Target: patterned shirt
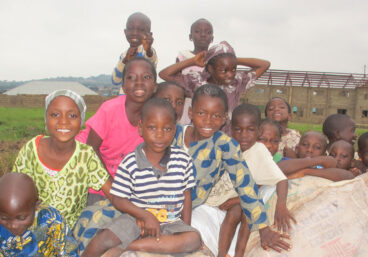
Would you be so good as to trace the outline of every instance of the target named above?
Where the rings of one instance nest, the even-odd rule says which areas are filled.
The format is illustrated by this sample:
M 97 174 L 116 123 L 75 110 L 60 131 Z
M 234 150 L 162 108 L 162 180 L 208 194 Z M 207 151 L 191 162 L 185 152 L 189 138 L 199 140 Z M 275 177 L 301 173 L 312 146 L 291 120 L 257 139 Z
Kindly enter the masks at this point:
M 192 189 L 192 203 L 193 207 L 203 204 L 207 199 L 213 186 L 218 182 L 221 177 L 227 171 L 234 187 L 240 198 L 242 208 L 244 212 L 251 230 L 256 230 L 266 227 L 268 222 L 263 202 L 258 196 L 258 188 L 253 179 L 249 171 L 246 163 L 243 159 L 241 150 L 239 144 L 221 131 L 218 131 L 210 138 L 191 143 L 189 149 L 189 154 L 193 159 L 196 187 Z M 179 124 L 173 145 L 183 148 L 183 130 Z
M 42 257 L 65 256 L 78 256 L 76 249 L 76 242 L 73 238 L 69 236 L 68 228 L 63 218 L 57 210 L 51 207 L 41 204 L 37 209 L 33 225 L 27 229 L 25 233 L 21 236 L 15 236 L 0 224 L 0 257 L 19 257 L 38 256 Z
M 73 228 L 75 223 L 86 205 L 89 186 L 98 191 L 103 186 L 109 177 L 100 160 L 95 153 L 92 147 L 76 141 L 76 148 L 72 156 L 67 163 L 55 176 L 51 176 L 46 173 L 39 158 L 36 145 L 36 136 L 22 147 L 14 164 L 13 171 L 23 173 L 29 175 L 33 180 L 38 190 L 40 199 L 44 202 L 52 206 L 61 212 L 70 228 Z
M 143 143 L 137 147 L 135 151 L 127 155 L 120 165 L 114 179 L 114 182 L 111 189 L 111 194 L 128 199 L 137 206 L 153 213 L 161 223 L 173 222 L 180 219 L 184 201 L 184 192 L 188 189 L 195 187 L 194 180 L 192 162 L 191 158 L 183 150 L 175 148 L 171 148 L 167 154 L 166 171 L 159 177 L 145 156 L 142 149 Z

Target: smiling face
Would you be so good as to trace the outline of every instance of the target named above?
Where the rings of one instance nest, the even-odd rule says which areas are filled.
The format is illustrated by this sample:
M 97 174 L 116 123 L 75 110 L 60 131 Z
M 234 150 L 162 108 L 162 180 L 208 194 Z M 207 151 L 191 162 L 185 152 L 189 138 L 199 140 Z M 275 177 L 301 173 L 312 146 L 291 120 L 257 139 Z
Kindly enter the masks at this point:
M 164 154 L 166 149 L 170 146 L 175 135 L 176 129 L 176 122 L 174 118 L 174 114 L 167 110 L 162 107 L 152 107 L 144 116 L 138 125 L 138 129 L 139 133 L 143 138 L 145 143 L 144 149 L 147 156 L 153 153 L 158 154 Z
M 198 141 L 204 139 L 209 138 L 222 127 L 226 120 L 225 105 L 222 99 L 218 97 L 213 97 L 205 95 L 199 95 L 193 105 L 189 110 L 188 114 L 192 121 L 194 129 L 194 139 Z
M 149 33 L 150 33 L 150 23 L 148 19 L 144 15 L 140 14 L 137 14 L 130 16 L 128 20 L 126 25 L 126 29 L 124 31 L 126 38 L 130 45 L 130 47 L 137 47 L 142 44 L 143 37 Z
M 164 99 L 168 101 L 172 105 L 175 110 L 177 118 L 179 121 L 183 113 L 185 97 L 183 89 L 175 85 L 169 85 L 165 87 L 165 89 L 159 91 L 156 95 L 156 97 Z
M 258 136 L 258 126 L 256 117 L 253 116 L 248 114 L 240 114 L 233 118 L 231 129 L 232 135 L 232 137 L 240 144 L 242 152 L 247 150 L 254 145 L 257 140 Z
M 335 167 L 339 168 L 349 170 L 351 166 L 352 161 L 354 157 L 354 149 L 352 145 L 345 141 L 341 140 L 339 140 L 332 144 L 331 148 L 330 149 L 330 156 L 334 157 L 337 161 L 337 166 Z
M 277 98 L 273 99 L 272 99 L 268 105 L 266 112 L 266 117 L 277 121 L 280 123 L 287 121 L 291 118 L 291 114 L 289 113 L 287 104 L 281 99 Z
M 264 144 L 271 154 L 273 156 L 275 155 L 278 150 L 279 145 L 281 137 L 279 128 L 274 125 L 267 123 L 266 123 L 259 128 L 259 134 L 258 141 Z
M 147 101 L 156 91 L 157 87 L 151 65 L 143 60 L 134 60 L 129 62 L 124 73 L 123 88 L 126 95 L 128 101 L 132 101 L 138 103 L 143 103 Z
M 190 40 L 192 40 L 194 44 L 194 46 L 200 50 L 207 50 L 209 46 L 209 45 L 213 40 L 213 29 L 211 24 L 206 20 L 199 20 L 193 24 L 191 28 L 191 32 L 189 36 Z
M 317 132 L 311 131 L 305 133 L 300 140 L 300 141 L 296 148 L 296 153 L 298 158 L 310 158 L 325 155 L 327 143 L 325 138 L 324 138 L 322 134 L 321 134 Z
M 221 85 L 226 86 L 231 84 L 231 83 L 234 79 L 236 74 L 237 62 L 236 57 L 231 55 L 225 55 L 223 56 L 218 58 L 214 64 L 215 65 L 208 65 L 208 72 L 210 73 L 210 77 L 208 81 L 217 85 Z
M 68 142 L 75 139 L 74 138 L 78 133 L 80 129 L 81 123 L 81 117 L 80 112 L 77 105 L 71 98 L 64 96 L 58 96 L 50 103 L 47 109 L 46 114 L 46 123 L 47 129 L 51 138 L 55 139 L 60 142 Z

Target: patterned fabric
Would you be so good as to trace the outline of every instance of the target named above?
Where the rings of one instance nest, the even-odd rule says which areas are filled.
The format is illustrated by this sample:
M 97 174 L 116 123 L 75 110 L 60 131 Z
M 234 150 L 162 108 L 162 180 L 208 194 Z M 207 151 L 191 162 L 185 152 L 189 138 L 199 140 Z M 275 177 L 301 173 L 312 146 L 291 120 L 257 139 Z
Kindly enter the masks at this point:
M 77 220 L 86 204 L 89 187 L 99 190 L 105 183 L 109 177 L 100 160 L 95 153 L 92 147 L 76 141 L 76 149 L 72 156 L 65 166 L 53 177 L 47 174 L 43 168 L 38 155 L 35 141 L 37 137 L 35 137 L 22 147 L 14 164 L 13 171 L 23 173 L 28 175 L 33 179 L 38 190 L 40 199 L 47 204 L 52 206 L 61 212 L 70 228 L 72 228 Z
M 196 187 L 192 191 L 192 204 L 193 208 L 205 203 L 213 186 L 218 182 L 221 176 L 227 171 L 235 189 L 241 200 L 241 205 L 246 217 L 251 230 L 255 230 L 263 228 L 267 226 L 267 218 L 262 200 L 258 198 L 258 188 L 253 179 L 248 169 L 246 162 L 242 160 L 242 155 L 239 144 L 222 132 L 218 130 L 211 138 L 191 143 L 188 154 L 192 157 L 194 166 L 194 174 L 196 183 Z M 182 127 L 177 133 L 173 145 L 182 148 L 183 142 Z
M 113 184 L 110 193 L 116 196 L 129 199 L 132 203 L 141 208 L 145 209 L 155 215 L 161 223 L 175 222 L 180 219 L 184 201 L 184 191 L 195 186 L 194 182 L 192 160 L 184 151 L 180 149 L 172 148 L 169 155 L 169 159 L 166 165 L 167 169 L 161 177 L 157 178 L 153 170 L 152 165 L 143 165 L 137 162 L 137 157 L 142 151 L 142 145 L 138 146 L 136 150 L 128 155 L 121 163 L 115 176 Z
M 66 256 L 78 256 L 76 249 L 76 242 L 69 234 L 68 228 L 63 218 L 57 210 L 51 207 L 41 204 L 37 209 L 33 225 L 21 236 L 15 236 L 9 232 L 6 228 L 0 225 L 0 256 L 9 257 L 20 257 L 37 256 L 41 257 Z
M 222 130 L 229 135 L 231 134 L 230 127 L 231 114 L 234 108 L 238 105 L 240 98 L 245 91 L 255 86 L 256 75 L 255 71 L 237 71 L 234 79 L 231 84 L 226 86 L 218 85 L 227 94 L 229 110 L 228 114 L 228 118 L 225 125 Z M 203 70 L 202 72 L 192 71 L 187 74 L 183 74 L 179 73 L 176 74 L 174 80 L 185 88 L 186 94 L 187 96 L 192 98 L 195 90 L 200 86 L 208 83 L 207 81 L 210 75 L 207 71 Z
M 279 154 L 283 155 L 283 151 L 285 147 L 292 148 L 290 149 L 295 150 L 295 148 L 298 144 L 300 140 L 301 136 L 299 132 L 299 131 L 288 128 L 286 128 L 287 134 L 282 136 L 279 144 L 278 153 L 281 153 Z
M 223 41 L 218 44 L 216 44 L 210 47 L 206 53 L 205 59 L 204 61 L 206 65 L 207 65 L 210 60 L 216 56 L 224 53 L 228 53 L 233 55 L 236 56 L 234 49 L 231 46 L 228 42 L 224 41 Z
M 83 210 L 73 230 L 73 237 L 77 240 L 78 248 L 78 253 L 81 255 L 85 249 L 89 242 L 101 227 L 105 224 L 109 222 L 113 219 L 119 216 L 122 213 L 113 207 L 109 200 L 106 199 L 95 203 L 95 204 L 87 207 Z
M 123 58 L 124 59 L 126 55 L 128 50 L 123 53 L 122 53 L 116 66 L 113 71 L 112 76 L 112 83 L 115 85 L 122 85 L 122 75 L 125 65 L 123 62 Z M 153 63 L 156 68 L 157 66 L 157 56 L 156 52 L 153 47 L 151 49 L 153 53 L 154 54 L 150 57 L 148 57 L 146 52 L 143 47 L 143 45 L 140 45 L 137 50 L 137 55 L 135 56 L 142 56 L 148 59 Z
M 102 140 L 102 142 L 99 149 L 101 157 L 108 171 L 113 178 L 119 165 L 126 155 L 134 150 L 136 146 L 143 142 L 143 138 L 138 134 L 138 127 L 132 126 L 128 119 L 125 108 L 126 96 L 122 95 L 104 102 L 97 111 L 86 123 L 86 129 L 82 130 L 76 137 L 76 140 L 86 144 L 90 129 L 93 129 Z M 90 188 L 90 193 L 97 193 L 101 195 L 104 195 L 102 191 L 97 192 Z

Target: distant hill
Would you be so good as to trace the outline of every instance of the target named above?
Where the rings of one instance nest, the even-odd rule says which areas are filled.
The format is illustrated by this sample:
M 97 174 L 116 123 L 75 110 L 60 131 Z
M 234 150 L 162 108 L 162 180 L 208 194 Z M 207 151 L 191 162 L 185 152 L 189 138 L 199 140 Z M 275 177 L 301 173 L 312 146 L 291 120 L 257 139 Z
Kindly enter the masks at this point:
M 53 81 L 71 81 L 78 82 L 86 86 L 91 89 L 96 91 L 98 87 L 99 88 L 104 87 L 102 88 L 112 87 L 114 86 L 111 81 L 111 75 L 101 74 L 102 75 L 87 77 L 88 78 L 78 77 L 63 77 L 49 78 L 41 79 L 39 80 L 46 81 L 48 80 Z M 25 83 L 29 82 L 34 80 L 22 81 L 1 81 L 0 79 L 0 93 L 18 86 Z

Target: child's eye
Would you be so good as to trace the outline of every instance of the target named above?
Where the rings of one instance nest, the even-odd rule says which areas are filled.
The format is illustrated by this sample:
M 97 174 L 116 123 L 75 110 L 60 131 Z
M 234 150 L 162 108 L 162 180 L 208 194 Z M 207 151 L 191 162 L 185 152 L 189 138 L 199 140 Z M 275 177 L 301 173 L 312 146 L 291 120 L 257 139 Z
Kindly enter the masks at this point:
M 219 114 L 214 114 L 214 116 L 213 117 L 217 119 L 220 119 L 221 117 L 221 115 Z
M 27 219 L 27 216 L 18 216 L 17 219 L 23 221 Z
M 204 112 L 200 111 L 196 113 L 201 116 L 204 115 Z
M 131 74 L 126 76 L 126 80 L 135 80 L 136 79 L 136 75 Z
M 69 114 L 69 117 L 73 119 L 79 118 L 78 117 L 78 115 L 73 113 Z
M 164 128 L 164 131 L 168 132 L 172 131 L 172 128 L 170 127 L 166 127 L 168 128 Z
M 59 115 L 59 113 L 54 113 L 56 112 L 50 114 L 50 116 L 54 118 L 58 117 Z
M 279 144 L 279 140 L 275 139 L 270 141 L 272 142 L 270 143 L 275 144 L 279 145 L 277 144 Z
M 4 220 L 4 221 L 8 220 L 8 218 L 4 216 L 0 216 L 0 220 Z
M 151 80 L 152 78 L 152 76 L 150 75 L 145 75 L 144 78 L 146 80 Z
M 184 101 L 180 100 L 179 101 L 178 100 L 176 104 L 179 105 L 183 105 L 184 103 Z

